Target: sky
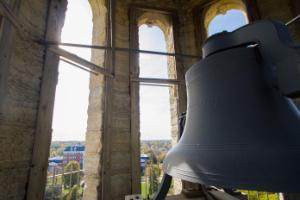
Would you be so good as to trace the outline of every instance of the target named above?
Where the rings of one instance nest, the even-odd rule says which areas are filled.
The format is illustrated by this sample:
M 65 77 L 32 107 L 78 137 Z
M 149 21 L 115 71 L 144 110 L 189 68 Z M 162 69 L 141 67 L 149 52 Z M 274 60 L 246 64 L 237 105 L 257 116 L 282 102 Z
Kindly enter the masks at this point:
M 248 23 L 248 21 L 244 13 L 238 10 L 233 9 L 228 11 L 227 12 L 225 15 L 218 15 L 210 22 L 208 30 L 208 35 L 210 36 L 216 33 L 218 33 L 224 31 L 224 30 L 230 32 Z
M 59 65 L 59 75 L 56 91 L 53 120 L 52 128 L 53 128 L 52 140 L 57 141 L 76 140 L 81 141 L 85 140 L 85 135 L 87 123 L 87 114 L 89 90 L 89 73 L 61 61 Z M 68 5 L 68 9 L 66 13 L 65 24 L 63 28 L 61 40 L 65 42 L 87 44 L 91 44 L 92 38 L 92 15 L 90 6 L 87 0 L 71 0 Z M 78 55 L 90 61 L 91 52 L 90 49 L 76 48 L 69 48 L 61 47 Z
M 171 139 L 171 117 L 169 97 L 169 87 L 164 87 L 152 86 L 140 85 L 140 126 L 141 140 L 162 140 Z M 140 77 L 155 78 L 168 78 L 167 58 L 166 56 L 146 54 L 140 54 L 139 58 L 140 68 Z M 147 50 L 158 51 L 166 52 L 166 44 L 163 32 L 159 28 L 155 26 L 149 27 L 147 25 L 143 25 L 139 27 L 139 48 L 143 50 Z
M 87 116 L 89 89 L 89 73 L 61 61 L 59 65 L 59 74 L 54 107 L 52 141 L 66 141 L 71 140 L 84 141 L 87 124 Z M 152 140 L 171 139 L 171 126 L 169 96 L 169 91 L 168 87 L 162 87 L 141 85 L 140 90 L 140 124 L 141 140 Z M 65 22 L 62 33 L 62 42 L 86 44 L 91 44 L 92 38 L 92 14 L 88 0 L 73 0 L 69 2 Z M 157 78 L 168 78 L 167 63 L 167 57 L 158 55 L 140 54 L 140 77 Z M 166 45 L 163 33 L 157 26 L 148 27 L 147 25 L 142 25 L 139 29 L 139 41 L 140 49 L 166 52 Z M 246 23 L 244 15 L 240 12 L 231 9 L 225 16 L 216 16 L 211 23 L 209 27 L 209 35 L 225 30 L 231 31 Z M 90 49 L 61 47 L 78 55 L 85 59 L 90 60 L 91 53 Z

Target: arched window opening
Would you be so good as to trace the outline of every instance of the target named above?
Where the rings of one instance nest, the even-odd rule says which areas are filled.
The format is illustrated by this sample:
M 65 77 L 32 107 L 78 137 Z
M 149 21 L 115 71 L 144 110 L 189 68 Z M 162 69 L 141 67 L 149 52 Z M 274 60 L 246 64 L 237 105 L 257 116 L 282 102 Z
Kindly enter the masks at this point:
M 57 83 L 54 107 L 52 130 L 53 129 L 48 163 L 47 180 L 45 195 L 45 199 L 60 199 L 75 193 L 77 197 L 82 196 L 83 192 L 83 180 L 85 164 L 84 160 L 85 152 L 85 135 L 87 127 L 87 114 L 89 94 L 89 84 L 90 74 L 67 63 L 60 61 L 58 71 L 59 69 L 58 83 Z M 92 12 L 88 0 L 73 0 L 68 2 L 64 26 L 62 30 L 61 42 L 71 43 L 92 44 L 92 31 L 93 27 L 92 20 Z M 61 47 L 87 60 L 91 60 L 91 50 L 89 49 L 66 47 Z
M 154 86 L 143 84 L 141 84 L 140 89 L 140 120 L 141 140 L 148 140 L 171 139 L 170 116 L 169 93 L 168 87 L 162 86 Z M 168 74 L 167 57 L 165 56 L 145 54 L 139 54 L 140 77 L 153 78 L 168 78 Z M 163 33 L 159 27 L 153 26 L 141 25 L 139 28 L 139 41 L 140 49 L 144 50 L 159 51 L 166 52 L 166 44 L 165 39 Z M 162 111 L 163 108 L 163 115 L 156 115 Z M 155 117 L 161 120 L 152 120 L 156 118 Z
M 140 130 L 141 154 L 140 158 L 141 172 L 141 191 L 143 198 L 151 197 L 158 189 L 162 174 L 162 163 L 166 154 L 172 145 L 172 137 L 174 130 L 176 133 L 177 124 L 173 122 L 175 117 L 177 119 L 176 101 L 174 100 L 176 87 L 172 85 L 157 85 L 142 83 L 140 83 L 139 96 L 140 124 Z M 139 26 L 139 47 L 141 50 L 145 50 L 165 52 L 173 52 L 173 46 L 172 33 L 168 31 L 166 26 L 154 20 L 152 21 L 146 17 L 148 20 Z M 159 78 L 166 79 L 171 78 L 176 78 L 175 63 L 172 58 L 165 56 L 139 53 L 139 78 Z M 171 189 L 171 194 L 173 194 Z
M 224 31 L 231 32 L 247 24 L 248 22 L 246 18 L 245 19 L 245 15 L 242 11 L 233 9 L 228 11 L 224 15 L 222 14 L 215 16 L 208 26 L 208 36 L 210 36 L 214 34 L 219 33 Z
M 160 55 L 144 54 L 140 54 L 139 57 L 139 62 L 140 66 L 139 71 L 139 75 L 142 79 L 144 77 L 161 78 L 167 78 L 169 77 L 168 72 L 168 58 L 165 56 Z M 147 25 L 144 24 L 139 27 L 139 46 L 141 50 L 147 50 L 154 51 L 167 52 L 167 49 L 164 35 L 161 29 L 157 26 Z
M 204 19 L 204 23 L 207 36 L 210 36 L 214 34 L 219 33 L 224 31 L 231 32 L 235 30 L 244 25 L 248 24 L 248 20 L 246 12 L 246 8 L 244 4 L 241 0 L 221 0 L 216 3 L 212 5 L 206 10 Z

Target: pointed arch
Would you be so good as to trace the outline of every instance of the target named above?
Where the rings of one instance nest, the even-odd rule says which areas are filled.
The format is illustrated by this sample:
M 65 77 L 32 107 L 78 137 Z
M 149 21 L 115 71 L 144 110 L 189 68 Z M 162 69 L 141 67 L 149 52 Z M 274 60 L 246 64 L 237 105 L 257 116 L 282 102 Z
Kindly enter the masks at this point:
M 156 45 L 159 46 L 165 45 L 165 48 L 161 48 L 160 51 L 170 52 L 175 53 L 174 28 L 174 17 L 168 13 L 143 10 L 139 15 L 137 19 L 137 23 L 138 27 L 144 26 L 157 27 L 163 36 L 164 40 L 163 44 Z M 153 88 L 149 88 L 148 86 L 144 86 L 140 85 L 140 90 L 147 90 L 147 96 L 151 95 L 151 91 L 156 90 L 161 92 L 168 102 L 167 109 L 170 109 L 164 112 L 170 112 L 170 117 L 169 121 L 170 125 L 170 135 L 173 146 L 177 143 L 178 129 L 178 124 L 177 124 L 179 108 L 179 102 L 178 91 L 179 89 L 177 85 L 169 85 L 167 88 L 163 87 L 157 88 L 157 85 Z M 159 74 L 151 74 L 145 78 L 164 78 L 177 79 L 178 73 L 178 67 L 176 58 L 168 56 L 169 57 L 162 56 L 163 62 L 166 62 L 165 65 L 167 67 L 166 71 L 162 70 Z M 181 192 L 182 186 L 180 180 L 175 180 L 175 188 L 174 192 L 177 194 Z M 141 103 L 146 98 L 142 96 L 137 100 Z M 140 62 L 139 67 L 139 71 L 143 70 Z M 157 50 L 155 49 L 146 49 L 149 50 Z M 152 64 L 156 62 L 151 62 Z M 152 59 L 154 58 L 152 55 Z M 141 48 L 141 46 L 138 47 Z
M 229 17 L 234 15 L 240 18 L 243 18 L 239 24 L 234 26 L 229 27 L 229 25 L 223 23 L 219 30 L 215 30 L 214 32 L 219 32 L 223 30 L 221 29 L 233 29 L 243 24 L 243 25 L 248 23 L 247 10 L 246 6 L 243 1 L 239 0 L 220 0 L 210 6 L 205 10 L 204 21 L 204 27 L 206 31 L 206 33 L 209 37 L 211 31 L 210 26 L 216 22 L 216 21 L 220 21 L 225 20 L 227 20 L 224 18 Z

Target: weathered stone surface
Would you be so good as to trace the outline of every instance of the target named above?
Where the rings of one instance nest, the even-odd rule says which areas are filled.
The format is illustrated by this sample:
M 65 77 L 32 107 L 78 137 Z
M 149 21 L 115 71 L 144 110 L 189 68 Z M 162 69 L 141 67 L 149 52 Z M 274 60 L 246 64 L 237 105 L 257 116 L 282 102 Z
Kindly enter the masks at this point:
M 102 195 L 102 191 L 101 187 L 102 181 L 101 176 L 102 172 L 102 168 L 103 142 L 104 144 L 103 135 L 104 109 L 105 81 L 105 77 L 102 75 L 94 76 L 96 75 L 91 75 L 89 88 L 90 90 L 88 112 L 88 117 L 86 137 L 86 151 L 84 168 L 85 172 L 85 182 L 84 199 L 89 200 L 93 200 L 100 199 Z M 107 14 L 107 9 L 104 0 L 89 0 L 91 7 L 93 15 L 93 34 L 92 43 L 95 45 L 106 45 L 107 35 L 106 36 L 107 20 L 106 16 Z M 91 61 L 97 65 L 105 67 L 105 51 L 101 50 L 93 49 L 92 52 Z
M 25 192 L 25 187 L 27 180 L 27 175 L 29 171 L 28 164 L 30 163 L 28 162 L 21 165 L 15 165 L 15 167 L 4 168 L 0 169 L 0 185 L 1 189 L 0 198 L 1 200 L 14 199 L 18 200 L 23 199 L 26 191 Z
M 111 178 L 111 193 L 110 195 L 112 200 L 119 200 L 124 199 L 125 195 L 131 194 L 130 193 L 131 187 L 129 183 L 131 178 L 130 174 L 121 174 L 119 175 L 113 175 Z
M 99 192 L 98 192 L 101 181 L 100 177 L 98 178 L 97 178 L 94 176 L 85 175 L 85 182 L 86 186 L 85 191 L 83 197 L 83 199 L 97 199 L 98 197 Z
M 6 29 L 2 31 L 3 35 L 0 34 L 0 48 L 5 51 L 0 51 L 0 72 L 1 76 L 0 81 L 0 136 L 0 199 L 24 199 L 31 158 L 36 121 L 36 117 L 39 99 L 40 86 L 43 68 L 44 47 L 31 41 L 26 41 L 21 37 L 23 33 L 18 32 L 14 30 L 6 19 L 2 27 Z M 45 30 L 46 13 L 48 2 L 45 0 L 35 1 L 37 0 L 29 0 L 18 3 L 20 1 L 8 1 L 12 9 L 14 3 L 20 4 L 15 8 L 15 12 L 24 26 L 37 37 L 43 38 Z

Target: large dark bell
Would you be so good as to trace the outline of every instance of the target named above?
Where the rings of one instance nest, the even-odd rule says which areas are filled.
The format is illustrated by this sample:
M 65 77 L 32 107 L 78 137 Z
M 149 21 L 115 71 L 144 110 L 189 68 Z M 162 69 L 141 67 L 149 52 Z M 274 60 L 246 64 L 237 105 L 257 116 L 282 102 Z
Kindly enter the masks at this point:
M 279 91 L 272 85 L 273 79 L 269 67 L 264 64 L 256 47 L 245 46 L 238 47 L 213 54 L 191 67 L 186 76 L 186 81 L 188 100 L 186 126 L 182 137 L 177 145 L 168 154 L 164 162 L 164 171 L 171 176 L 192 182 L 224 188 L 228 188 L 282 192 L 300 192 L 300 113 L 291 100 L 281 95 Z

